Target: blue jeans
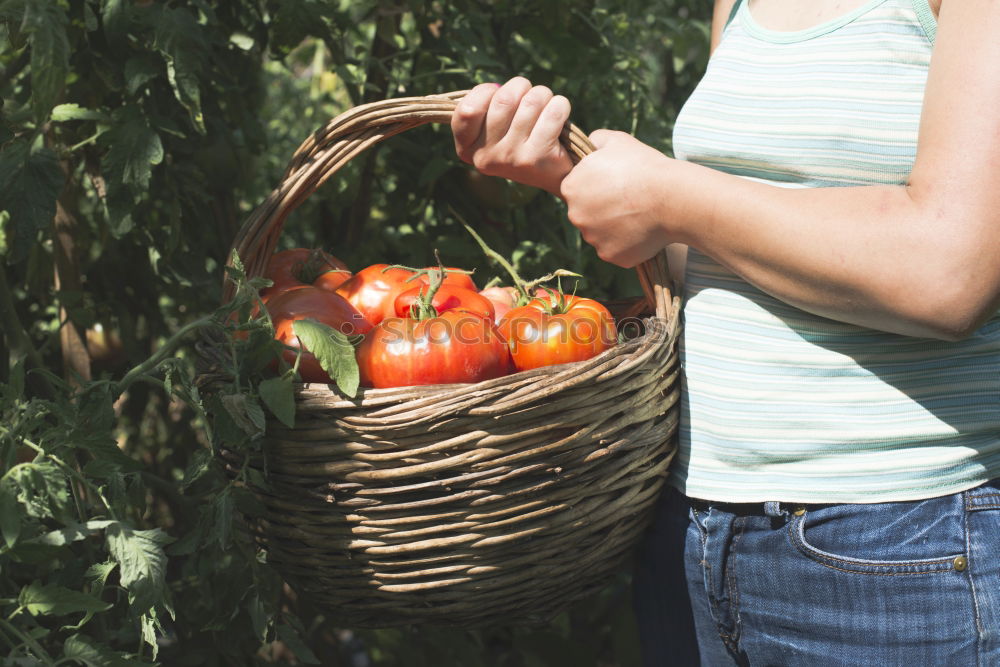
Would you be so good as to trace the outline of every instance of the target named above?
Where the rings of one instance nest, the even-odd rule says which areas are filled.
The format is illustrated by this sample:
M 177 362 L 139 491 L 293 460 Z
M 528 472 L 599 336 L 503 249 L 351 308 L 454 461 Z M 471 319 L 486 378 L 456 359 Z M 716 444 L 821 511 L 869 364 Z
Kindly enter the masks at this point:
M 663 492 L 656 518 L 639 550 L 634 582 L 634 598 L 645 666 L 650 667 L 700 665 L 807 666 L 1000 667 L 1000 479 L 985 485 L 962 493 L 920 501 L 874 504 L 794 506 L 782 503 L 730 504 L 691 500 L 670 487 Z

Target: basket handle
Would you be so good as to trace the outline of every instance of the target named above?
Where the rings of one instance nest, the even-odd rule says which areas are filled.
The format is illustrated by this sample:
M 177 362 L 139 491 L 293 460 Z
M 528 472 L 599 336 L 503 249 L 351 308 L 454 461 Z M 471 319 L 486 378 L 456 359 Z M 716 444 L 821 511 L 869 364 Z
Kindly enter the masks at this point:
M 248 275 L 257 276 L 264 272 L 269 257 L 274 250 L 287 216 L 337 171 L 357 155 L 383 140 L 417 126 L 429 123 L 449 124 L 457 103 L 469 91 L 456 91 L 447 94 L 390 99 L 356 106 L 332 119 L 303 142 L 293 156 L 278 187 L 251 213 L 237 234 L 233 247 L 241 259 Z M 635 268 L 646 298 L 658 317 L 665 318 L 671 313 L 673 300 L 666 253 L 662 250 Z M 575 163 L 596 149 L 585 134 L 572 123 L 568 123 L 559 138 Z M 224 286 L 224 301 L 231 300 L 233 285 L 227 280 Z

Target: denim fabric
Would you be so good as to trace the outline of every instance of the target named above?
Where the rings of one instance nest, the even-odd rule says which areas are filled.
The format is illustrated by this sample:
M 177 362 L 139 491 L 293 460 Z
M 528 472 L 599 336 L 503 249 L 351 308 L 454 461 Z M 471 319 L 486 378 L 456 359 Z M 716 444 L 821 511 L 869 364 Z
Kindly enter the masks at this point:
M 655 520 L 640 548 L 634 580 L 634 597 L 646 667 L 699 665 L 820 666 L 993 667 L 1000 666 L 1000 479 L 976 489 L 922 501 L 870 504 L 795 506 L 782 503 L 741 504 L 711 503 L 688 499 L 672 488 L 664 491 Z

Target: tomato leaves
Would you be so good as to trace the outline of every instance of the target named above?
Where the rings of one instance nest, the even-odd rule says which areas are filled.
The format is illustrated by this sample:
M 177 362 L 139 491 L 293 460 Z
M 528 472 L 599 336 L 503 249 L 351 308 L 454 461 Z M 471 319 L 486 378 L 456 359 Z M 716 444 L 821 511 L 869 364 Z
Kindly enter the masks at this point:
M 165 602 L 168 598 L 168 592 L 165 581 L 167 561 L 163 546 L 175 540 L 158 528 L 147 530 L 136 530 L 123 523 L 115 523 L 106 528 L 106 540 L 109 552 L 119 566 L 119 577 L 121 585 L 128 591 L 131 605 L 135 613 L 142 614 L 148 611 L 158 602 Z
M 294 428 L 295 422 L 295 404 L 292 377 L 288 374 L 262 380 L 258 386 L 259 397 L 277 419 L 289 428 Z
M 36 581 L 21 589 L 17 603 L 33 616 L 48 615 L 62 615 L 81 612 L 98 612 L 108 610 L 112 605 L 85 593 L 52 584 L 43 585 Z
M 360 381 L 360 376 L 353 345 L 346 335 L 329 326 L 312 319 L 301 319 L 293 323 L 293 331 L 303 344 L 317 359 L 321 367 L 342 392 L 352 398 L 356 396 Z
M 30 144 L 27 140 L 17 139 L 0 150 L 0 211 L 6 210 L 10 216 L 8 223 L 3 225 L 6 238 L 0 245 L 9 248 L 10 262 L 18 262 L 27 257 L 30 248 L 37 243 L 36 234 L 50 225 L 56 210 L 56 199 L 63 187 L 64 179 L 56 154 L 50 149 Z

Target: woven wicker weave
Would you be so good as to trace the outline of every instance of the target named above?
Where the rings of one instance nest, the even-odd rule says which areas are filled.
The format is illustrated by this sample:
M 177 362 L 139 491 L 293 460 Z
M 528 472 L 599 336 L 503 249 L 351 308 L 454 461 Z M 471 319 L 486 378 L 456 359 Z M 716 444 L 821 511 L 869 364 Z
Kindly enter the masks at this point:
M 675 352 L 679 301 L 671 296 L 665 258 L 662 254 L 638 267 L 639 278 L 657 317 L 644 319 L 644 334 L 587 361 L 523 372 L 472 385 L 444 385 L 361 391 L 351 400 L 324 384 L 297 384 L 295 429 L 269 419 L 263 456 L 250 463 L 268 474 L 269 488 L 253 488 L 267 508 L 266 518 L 249 520 L 250 528 L 288 584 L 339 621 L 351 627 L 378 627 L 412 623 L 474 626 L 546 619 L 606 584 L 645 527 L 674 452 L 678 366 Z M 302 145 L 293 158 L 279 187 L 248 218 L 234 244 L 249 274 L 259 276 L 275 246 L 287 215 L 348 161 L 379 141 L 424 123 L 448 123 L 461 91 L 449 95 L 396 99 L 359 106 L 330 121 Z M 571 125 L 561 139 L 577 160 L 593 149 L 585 135 Z M 242 465 L 244 455 L 224 450 L 219 453 L 231 471 Z

